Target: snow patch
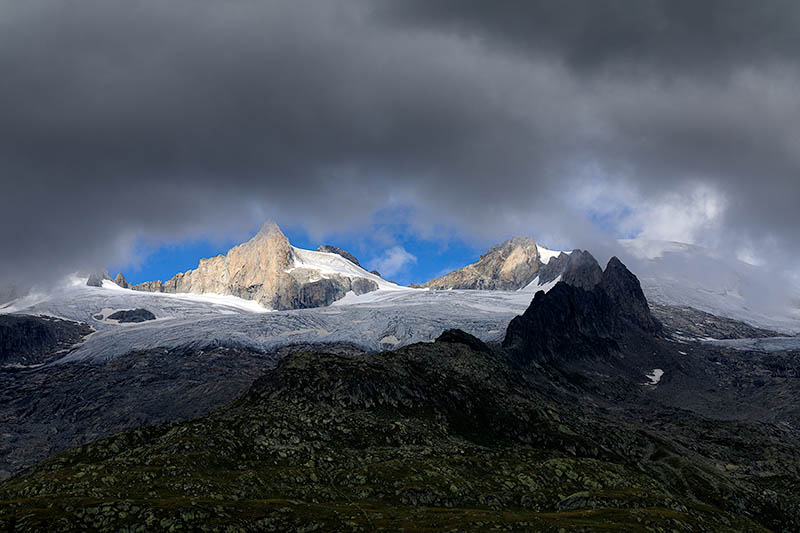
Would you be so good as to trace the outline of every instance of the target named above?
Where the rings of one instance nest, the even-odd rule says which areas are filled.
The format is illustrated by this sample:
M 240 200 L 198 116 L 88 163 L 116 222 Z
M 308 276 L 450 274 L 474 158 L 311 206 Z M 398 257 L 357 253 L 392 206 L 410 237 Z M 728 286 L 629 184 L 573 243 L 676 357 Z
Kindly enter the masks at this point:
M 534 278 L 529 284 L 522 288 L 517 292 L 535 293 L 539 291 L 549 292 L 561 279 L 561 274 L 554 279 L 549 282 L 542 284 L 539 283 L 539 277 Z
M 127 290 L 125 289 L 114 282 L 110 280 L 105 279 L 103 280 L 102 281 L 102 288 L 116 290 Z
M 396 346 L 400 343 L 400 341 L 396 336 L 392 335 L 388 336 L 385 336 L 379 340 L 380 344 L 384 344 Z
M 644 376 L 651 382 L 644 384 L 647 386 L 654 386 L 658 384 L 665 372 L 661 369 L 655 368 L 657 369 L 653 369 L 651 373 Z
M 539 256 L 540 262 L 543 264 L 547 264 L 552 258 L 557 257 L 562 253 L 570 253 L 568 252 L 556 251 L 550 250 L 542 246 L 537 244 L 537 248 Z

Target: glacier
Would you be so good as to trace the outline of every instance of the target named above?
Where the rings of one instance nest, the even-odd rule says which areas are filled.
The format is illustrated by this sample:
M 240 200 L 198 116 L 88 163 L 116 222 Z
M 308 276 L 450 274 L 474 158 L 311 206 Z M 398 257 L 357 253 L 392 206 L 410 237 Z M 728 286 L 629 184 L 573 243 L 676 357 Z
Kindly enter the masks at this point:
M 268 311 L 250 301 L 231 296 L 151 293 L 124 289 L 107 280 L 102 287 L 90 287 L 72 278 L 50 292 L 12 302 L 0 311 L 51 316 L 88 323 L 96 330 L 71 352 L 54 364 L 75 361 L 105 361 L 139 350 L 185 347 L 206 348 L 222 346 L 245 348 L 266 353 L 292 344 L 349 343 L 368 351 L 377 351 L 417 342 L 432 341 L 446 329 L 458 327 L 486 341 L 500 341 L 511 318 L 525 311 L 537 289 L 549 290 L 555 283 L 540 287 L 532 285 L 519 291 L 437 290 L 403 288 L 396 285 L 357 296 L 352 293 L 328 307 L 283 311 Z M 144 307 L 156 316 L 156 320 L 131 324 L 121 324 L 104 319 L 114 311 Z

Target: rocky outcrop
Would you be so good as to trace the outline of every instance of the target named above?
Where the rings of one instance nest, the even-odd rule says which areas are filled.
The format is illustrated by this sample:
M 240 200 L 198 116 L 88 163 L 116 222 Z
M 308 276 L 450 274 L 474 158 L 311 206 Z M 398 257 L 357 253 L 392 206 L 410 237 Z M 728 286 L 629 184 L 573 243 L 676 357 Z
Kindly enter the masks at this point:
M 476 337 L 459 329 L 447 329 L 434 342 L 463 344 L 475 351 L 490 353 L 491 351 L 489 347 L 482 341 Z
M 334 253 L 343 257 L 357 266 L 361 266 L 357 258 L 345 250 L 331 245 L 322 245 L 317 248 L 317 252 Z
M 138 308 L 137 309 L 117 311 L 107 317 L 109 320 L 115 320 L 120 323 L 138 323 L 157 319 L 156 316 L 150 311 L 146 309 Z
M 91 272 L 88 276 L 86 284 L 88 286 L 98 287 L 102 287 L 102 280 L 111 280 L 108 270 L 104 270 L 99 272 Z
M 244 299 L 256 301 L 268 308 L 282 310 L 325 306 L 345 296 L 350 290 L 359 295 L 379 288 L 374 280 L 363 277 L 332 272 L 304 264 L 296 265 L 295 257 L 297 253 L 275 223 L 267 222 L 257 235 L 247 242 L 233 248 L 223 255 L 201 260 L 197 269 L 178 274 L 166 282 L 156 281 L 147 282 L 133 286 L 134 290 L 153 292 L 233 295 Z M 326 253 L 334 253 L 346 259 L 358 267 L 357 259 L 343 250 L 336 248 Z M 335 247 L 321 247 L 327 250 Z
M 1 314 L 0 319 L 0 364 L 7 365 L 31 365 L 49 362 L 58 358 L 58 353 L 81 341 L 84 336 L 92 333 L 92 329 L 86 324 L 49 317 L 23 315 Z
M 117 274 L 117 275 L 113 281 L 114 281 L 114 283 L 123 288 L 129 288 L 129 285 L 126 279 L 122 273 L 121 272 Z
M 495 290 L 516 290 L 524 287 L 535 278 L 542 264 L 536 243 L 532 237 L 515 237 L 503 243 L 494 246 L 481 256 L 477 262 L 438 278 L 433 279 L 424 284 L 414 286 L 435 289 L 472 289 Z
M 620 341 L 625 337 L 635 334 L 653 335 L 659 332 L 661 326 L 652 316 L 638 280 L 616 257 L 612 257 L 597 283 L 590 285 L 599 266 L 590 254 L 584 252 L 576 262 L 579 267 L 573 270 L 580 285 L 574 285 L 561 281 L 547 293 L 541 291 L 536 294 L 531 304 L 523 315 L 514 318 L 509 325 L 503 343 L 517 362 L 526 365 L 532 363 L 564 362 L 573 359 L 601 357 L 618 350 Z
M 601 281 L 603 271 L 590 253 L 577 249 L 569 253 L 563 253 L 551 259 L 548 263 L 541 266 L 538 273 L 540 285 L 551 282 L 561 275 L 561 280 L 570 285 L 589 290 Z

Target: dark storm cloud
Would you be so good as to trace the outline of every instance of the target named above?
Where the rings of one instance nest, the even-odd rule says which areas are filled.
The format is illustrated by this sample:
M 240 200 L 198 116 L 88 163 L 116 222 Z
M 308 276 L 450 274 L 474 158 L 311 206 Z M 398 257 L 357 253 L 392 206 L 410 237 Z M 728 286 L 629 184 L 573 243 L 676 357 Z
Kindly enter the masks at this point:
M 191 2 L 0 2 L 0 163 L 1 277 L 40 276 L 108 262 L 124 263 L 136 238 L 175 240 L 200 234 L 240 232 L 267 216 L 322 232 L 369 224 L 372 213 L 389 205 L 410 205 L 420 232 L 442 224 L 489 240 L 520 231 L 549 234 L 583 245 L 599 236 L 573 199 L 600 178 L 634 205 L 682 192 L 702 183 L 725 199 L 724 220 L 714 227 L 721 242 L 733 237 L 799 250 L 798 178 L 800 166 L 800 75 L 792 50 L 798 49 L 798 10 L 793 3 L 761 2 L 724 3 L 632 2 L 531 3 Z
M 495 3 L 476 0 L 408 0 L 383 4 L 380 12 L 391 22 L 425 26 L 432 29 L 481 38 L 492 44 L 535 56 L 547 54 L 558 57 L 579 72 L 591 72 L 610 67 L 656 69 L 663 74 L 682 74 L 692 69 L 694 75 L 741 67 L 744 63 L 757 64 L 781 60 L 795 61 L 800 44 L 800 9 L 794 0 L 768 0 L 761 2 L 741 0 L 609 0 L 600 1 L 580 0 L 501 0 Z

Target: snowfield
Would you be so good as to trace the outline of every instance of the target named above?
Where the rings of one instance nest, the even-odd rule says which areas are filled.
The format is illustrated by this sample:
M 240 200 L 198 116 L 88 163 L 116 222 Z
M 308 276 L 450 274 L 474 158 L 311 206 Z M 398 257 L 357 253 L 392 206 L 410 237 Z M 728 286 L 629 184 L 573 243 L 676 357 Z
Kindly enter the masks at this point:
M 388 282 L 382 278 L 373 274 L 335 253 L 314 251 L 292 247 L 292 255 L 294 259 L 294 266 L 285 272 L 302 268 L 317 271 L 320 278 L 324 278 L 328 275 L 340 275 L 352 278 L 364 278 L 375 282 L 381 290 L 412 290 L 393 283 Z

